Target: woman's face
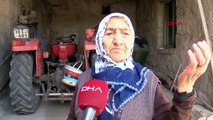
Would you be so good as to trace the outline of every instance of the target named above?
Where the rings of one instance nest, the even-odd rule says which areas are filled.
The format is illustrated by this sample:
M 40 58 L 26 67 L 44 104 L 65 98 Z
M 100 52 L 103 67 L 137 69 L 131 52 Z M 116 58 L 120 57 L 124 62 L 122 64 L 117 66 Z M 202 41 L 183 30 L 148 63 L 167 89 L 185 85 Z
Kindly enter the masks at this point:
M 120 17 L 112 17 L 108 22 L 108 24 L 105 31 L 104 36 L 104 48 L 105 50 L 109 55 L 112 60 L 116 62 L 120 62 L 128 58 L 130 55 L 133 44 L 133 37 L 129 27 L 127 23 L 124 18 Z

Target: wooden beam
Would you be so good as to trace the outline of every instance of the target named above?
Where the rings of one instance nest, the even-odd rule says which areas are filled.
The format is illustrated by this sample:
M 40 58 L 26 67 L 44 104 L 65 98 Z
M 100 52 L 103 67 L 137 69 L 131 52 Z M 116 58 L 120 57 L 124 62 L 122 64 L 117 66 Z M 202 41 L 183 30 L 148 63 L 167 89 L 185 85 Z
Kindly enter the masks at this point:
M 209 46 L 211 53 L 211 58 L 210 62 L 211 66 L 211 70 L 213 71 L 213 62 L 212 49 L 213 45 L 212 47 L 212 43 L 209 36 L 209 32 L 208 32 L 206 20 L 205 15 L 203 10 L 203 6 L 202 5 L 201 0 L 197 0 L 200 13 L 202 23 L 205 36 L 205 38 Z

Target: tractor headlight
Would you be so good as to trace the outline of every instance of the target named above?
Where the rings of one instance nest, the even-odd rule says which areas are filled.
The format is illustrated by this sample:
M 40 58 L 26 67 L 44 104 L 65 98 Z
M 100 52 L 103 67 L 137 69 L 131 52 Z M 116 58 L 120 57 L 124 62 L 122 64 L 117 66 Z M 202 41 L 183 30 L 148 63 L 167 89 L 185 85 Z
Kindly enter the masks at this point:
M 21 25 L 16 25 L 18 26 L 14 27 L 13 32 L 15 40 L 16 39 L 23 39 L 28 40 L 30 38 L 29 35 L 30 37 L 29 32 L 29 28 L 27 26 Z

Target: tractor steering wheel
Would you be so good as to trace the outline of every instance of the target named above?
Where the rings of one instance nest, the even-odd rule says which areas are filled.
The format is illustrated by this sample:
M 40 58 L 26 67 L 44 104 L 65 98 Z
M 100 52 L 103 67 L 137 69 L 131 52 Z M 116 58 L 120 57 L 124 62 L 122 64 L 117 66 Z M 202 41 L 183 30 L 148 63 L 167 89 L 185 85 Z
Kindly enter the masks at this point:
M 62 43 L 63 44 L 67 43 L 71 43 L 75 40 L 76 36 L 75 34 L 71 34 L 70 36 L 66 37 L 59 37 L 55 39 L 55 42 L 58 44 Z

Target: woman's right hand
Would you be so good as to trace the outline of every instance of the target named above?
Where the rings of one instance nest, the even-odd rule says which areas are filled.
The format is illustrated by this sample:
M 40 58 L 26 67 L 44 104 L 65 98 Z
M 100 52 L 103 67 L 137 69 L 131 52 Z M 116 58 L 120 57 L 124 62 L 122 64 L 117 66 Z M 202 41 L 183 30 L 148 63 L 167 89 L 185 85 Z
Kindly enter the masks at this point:
M 206 70 L 210 61 L 211 57 L 211 52 L 208 45 L 206 41 L 201 41 L 192 45 L 192 50 L 188 50 L 189 63 L 180 75 L 179 74 L 178 81 L 178 87 L 177 89 L 179 93 L 184 92 L 188 93 L 192 92 L 193 88 L 194 85 L 197 80 Z

